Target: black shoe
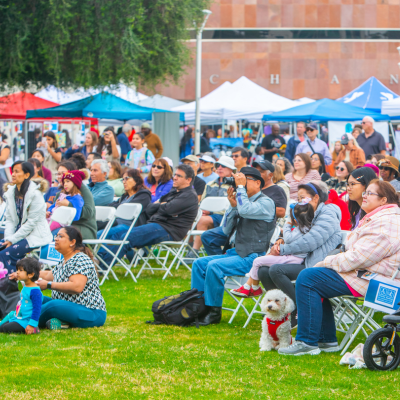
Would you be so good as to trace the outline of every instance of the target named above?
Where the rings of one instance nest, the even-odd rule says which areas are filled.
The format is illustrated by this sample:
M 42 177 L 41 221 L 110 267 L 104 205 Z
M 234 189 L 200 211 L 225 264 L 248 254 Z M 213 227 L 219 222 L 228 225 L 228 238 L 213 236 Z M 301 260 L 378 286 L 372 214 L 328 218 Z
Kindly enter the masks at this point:
M 297 328 L 298 323 L 297 320 L 297 309 L 291 313 L 291 328 L 292 330 L 296 328 Z
M 222 312 L 222 307 L 209 307 L 209 309 L 208 313 L 199 319 L 199 326 L 206 326 L 212 324 L 219 324 L 221 320 Z M 191 326 L 196 326 L 196 322 L 192 322 Z

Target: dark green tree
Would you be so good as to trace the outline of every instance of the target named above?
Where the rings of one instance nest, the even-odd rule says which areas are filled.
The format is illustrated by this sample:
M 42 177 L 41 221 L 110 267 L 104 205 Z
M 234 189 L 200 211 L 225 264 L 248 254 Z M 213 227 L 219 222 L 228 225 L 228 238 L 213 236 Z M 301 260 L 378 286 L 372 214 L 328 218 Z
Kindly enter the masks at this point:
M 14 86 L 26 87 L 29 83 L 41 86 L 52 84 L 61 87 L 99 87 L 117 83 L 153 85 L 170 81 L 177 82 L 190 60 L 190 52 L 185 42 L 189 37 L 189 29 L 193 29 L 193 21 L 201 21 L 203 17 L 201 10 L 208 6 L 209 0 L 0 0 L 0 88 Z

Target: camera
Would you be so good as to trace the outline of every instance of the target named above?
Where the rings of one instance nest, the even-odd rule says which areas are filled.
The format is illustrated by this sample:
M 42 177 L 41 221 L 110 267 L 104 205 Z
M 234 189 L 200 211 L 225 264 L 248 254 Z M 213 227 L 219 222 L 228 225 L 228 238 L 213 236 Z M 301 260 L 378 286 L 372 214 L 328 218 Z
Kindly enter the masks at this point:
M 232 177 L 227 177 L 223 178 L 223 184 L 226 184 L 233 187 L 233 188 L 237 188 L 236 187 L 235 179 Z

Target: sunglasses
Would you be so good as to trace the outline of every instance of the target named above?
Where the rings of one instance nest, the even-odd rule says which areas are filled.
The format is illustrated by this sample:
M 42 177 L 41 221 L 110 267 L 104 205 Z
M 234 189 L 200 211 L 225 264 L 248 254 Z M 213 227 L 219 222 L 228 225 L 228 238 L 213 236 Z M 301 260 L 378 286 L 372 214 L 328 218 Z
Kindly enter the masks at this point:
M 134 179 L 131 177 L 125 177 L 121 180 L 125 182 L 129 180 L 130 179 Z
M 342 167 L 338 167 L 338 166 L 334 169 L 338 170 L 343 171 L 346 170 Z
M 230 157 L 234 158 L 238 158 L 242 155 L 233 155 Z
M 379 165 L 379 169 L 381 170 L 388 171 L 393 170 L 393 168 L 387 167 L 385 167 L 381 165 Z
M 153 163 L 152 168 L 156 168 L 160 170 L 163 169 L 164 169 L 164 167 L 159 165 L 154 165 Z

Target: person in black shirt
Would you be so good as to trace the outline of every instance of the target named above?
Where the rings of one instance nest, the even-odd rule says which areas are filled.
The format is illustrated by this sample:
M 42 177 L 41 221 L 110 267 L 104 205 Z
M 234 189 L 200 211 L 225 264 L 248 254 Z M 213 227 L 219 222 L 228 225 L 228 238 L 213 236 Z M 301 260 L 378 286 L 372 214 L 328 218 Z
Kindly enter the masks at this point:
M 206 183 L 205 181 L 197 176 L 197 173 L 200 165 L 199 162 L 199 158 L 194 155 L 189 155 L 184 158 L 180 160 L 183 164 L 190 165 L 195 173 L 195 177 L 193 183 L 193 187 L 195 190 L 198 197 L 199 202 L 200 202 Z
M 259 170 L 264 180 L 265 184 L 261 191 L 264 194 L 269 197 L 274 201 L 276 208 L 276 218 L 281 218 L 285 217 L 287 204 L 287 197 L 283 189 L 277 185 L 273 184 L 273 175 L 275 168 L 273 164 L 266 160 L 261 162 L 253 162 L 252 166 L 258 170 Z
M 264 150 L 264 159 L 270 162 L 272 162 L 274 154 L 278 153 L 283 156 L 286 150 L 279 150 L 283 144 L 284 145 L 286 143 L 284 137 L 279 134 L 280 130 L 279 124 L 274 124 L 272 127 L 272 133 L 264 138 L 261 144 L 262 149 Z
M 364 151 L 366 158 L 372 154 L 379 154 L 386 155 L 386 147 L 385 140 L 381 134 L 375 130 L 373 126 L 374 122 L 373 118 L 367 116 L 362 119 L 362 126 L 364 130 L 364 133 L 362 133 L 358 136 L 357 141 L 359 145 Z

